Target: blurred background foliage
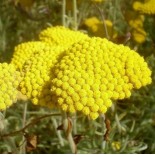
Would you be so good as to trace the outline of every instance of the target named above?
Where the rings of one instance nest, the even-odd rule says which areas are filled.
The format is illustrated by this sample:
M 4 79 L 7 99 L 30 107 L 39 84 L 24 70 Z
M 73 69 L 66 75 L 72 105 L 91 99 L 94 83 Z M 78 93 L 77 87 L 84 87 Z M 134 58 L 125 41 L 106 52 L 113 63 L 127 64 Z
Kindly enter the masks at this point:
M 106 115 L 109 120 L 111 125 L 109 134 L 107 139 L 105 139 L 106 126 L 103 115 L 95 121 L 92 121 L 79 114 L 76 116 L 72 116 L 73 120 L 73 133 L 75 140 L 80 140 L 77 145 L 78 153 L 155 153 L 155 72 L 154 74 L 155 66 L 155 15 L 147 15 L 133 10 L 132 5 L 134 0 L 127 1 L 121 0 L 104 0 L 101 2 L 96 2 L 88 0 L 77 0 L 77 25 L 78 29 L 92 36 L 107 37 L 112 41 L 118 44 L 122 43 L 135 50 L 145 57 L 152 71 L 152 84 L 133 93 L 130 99 L 119 101 L 113 105 Z M 43 29 L 49 26 L 62 25 L 62 10 L 63 0 L 1 0 L 0 5 L 0 62 L 10 62 L 14 49 L 14 47 L 20 43 L 32 40 L 37 40 L 38 33 Z M 27 143 L 26 152 L 29 153 L 70 153 L 70 149 L 64 134 L 62 131 L 57 130 L 57 128 L 61 123 L 61 116 L 53 116 L 40 119 L 27 128 L 25 135 Z M 24 101 L 19 101 L 0 115 L 0 130 L 5 129 L 1 132 L 0 149 L 0 153 L 22 153 L 22 147 L 24 142 L 22 140 L 23 132 L 7 135 L 5 134 L 21 129 L 23 124 L 23 110 L 25 105 Z M 57 113 L 45 108 L 34 106 L 29 101 L 26 114 L 27 118 L 26 122 L 28 123 L 37 118 L 46 114 Z M 66 13 L 65 18 L 67 27 L 74 28 L 73 19 L 73 0 L 66 0 Z M 108 32 L 108 37 L 105 32 L 103 18 Z

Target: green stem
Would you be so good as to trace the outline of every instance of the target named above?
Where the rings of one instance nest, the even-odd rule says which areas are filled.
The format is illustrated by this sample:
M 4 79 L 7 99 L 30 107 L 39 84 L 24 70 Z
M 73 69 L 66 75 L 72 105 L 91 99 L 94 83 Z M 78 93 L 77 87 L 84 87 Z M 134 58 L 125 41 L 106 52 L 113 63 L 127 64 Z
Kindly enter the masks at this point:
M 100 119 L 102 127 L 102 132 L 105 133 L 105 115 L 103 113 L 100 118 L 102 119 Z M 103 150 L 105 150 L 106 144 L 106 142 L 103 138 L 102 136 L 101 139 L 102 137 L 101 148 Z
M 26 124 L 26 120 L 27 108 L 28 103 L 26 102 L 25 101 L 24 106 L 23 116 L 22 123 L 22 127 L 24 128 Z M 26 148 L 25 150 L 26 144 L 26 143 L 24 135 L 22 139 L 23 145 L 21 147 L 20 152 L 21 154 L 25 154 L 26 152 Z
M 95 5 L 99 12 L 102 18 L 104 28 L 107 40 L 108 39 L 110 39 L 109 35 L 105 21 L 104 13 L 96 3 Z
M 114 7 L 114 8 L 113 12 L 114 10 L 113 15 L 113 22 L 115 25 L 116 19 L 117 6 L 118 3 L 117 0 L 115 0 L 113 1 Z
M 76 152 L 76 147 L 73 137 L 71 133 L 69 133 L 68 136 L 68 138 L 67 138 L 72 152 L 73 153 L 75 154 Z
M 65 17 L 66 19 L 66 0 L 62 0 L 62 25 L 65 26 L 66 26 L 66 22 Z
M 78 29 L 77 24 L 77 1 L 75 0 L 73 0 L 73 29 L 76 30 Z
M 5 127 L 5 122 L 4 121 L 5 115 L 4 114 L 0 112 L 0 135 L 1 135 Z
M 115 117 L 116 123 L 120 134 L 122 131 L 122 127 L 117 114 L 116 112 Z
M 61 134 L 61 131 L 57 130 L 58 125 L 56 119 L 54 118 L 52 118 L 52 120 L 54 127 L 56 131 L 56 133 L 57 135 L 61 146 L 64 146 L 64 141 Z
M 65 112 L 64 112 L 62 116 L 63 118 L 63 128 L 66 133 L 67 137 L 67 139 L 69 143 L 72 153 L 76 154 L 75 153 L 77 152 L 76 145 L 73 138 L 72 133 L 72 123 L 70 119 L 69 120 L 69 116 L 68 118 Z
M 73 133 L 76 134 L 77 134 L 77 116 L 75 112 L 73 123 Z

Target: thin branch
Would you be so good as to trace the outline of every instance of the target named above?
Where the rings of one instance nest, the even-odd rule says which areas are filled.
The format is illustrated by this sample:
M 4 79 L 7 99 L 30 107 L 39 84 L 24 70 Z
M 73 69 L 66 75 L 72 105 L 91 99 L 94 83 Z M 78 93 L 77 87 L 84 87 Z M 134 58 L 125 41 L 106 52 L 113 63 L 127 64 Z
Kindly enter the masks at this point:
M 49 114 L 36 118 L 33 120 L 31 122 L 21 129 L 16 131 L 1 135 L 0 137 L 3 138 L 5 137 L 14 136 L 21 133 L 24 133 L 26 129 L 30 127 L 31 126 L 32 126 L 37 123 L 41 120 L 48 117 L 55 116 L 59 116 L 62 114 L 58 113 L 54 113 L 56 114 Z
M 104 13 L 103 12 L 97 4 L 94 4 L 97 9 L 99 12 L 102 18 L 103 22 L 103 24 L 106 36 L 107 39 L 110 39 L 109 35 L 105 21 Z

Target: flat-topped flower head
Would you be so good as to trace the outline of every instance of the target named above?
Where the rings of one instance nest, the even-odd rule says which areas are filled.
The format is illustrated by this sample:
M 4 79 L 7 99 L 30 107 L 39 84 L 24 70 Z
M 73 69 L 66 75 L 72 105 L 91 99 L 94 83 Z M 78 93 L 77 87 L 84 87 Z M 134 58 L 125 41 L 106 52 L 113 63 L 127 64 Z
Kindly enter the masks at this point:
M 14 64 L 16 68 L 16 69 L 21 70 L 22 70 L 22 68 L 25 62 L 27 61 L 37 53 L 40 53 L 41 50 L 43 52 L 49 49 L 50 48 L 46 43 L 39 41 L 31 41 L 29 42 L 22 43 L 16 46 L 14 50 L 13 57 L 11 63 L 12 64 Z
M 58 46 L 56 47 L 55 48 L 54 46 L 49 49 L 45 48 L 47 49 L 43 52 L 41 51 L 45 49 L 40 49 L 40 52 L 36 53 L 35 56 L 36 57 L 31 57 L 29 60 L 23 67 L 23 70 L 27 70 L 24 68 L 25 66 L 27 68 L 28 65 L 28 70 L 25 73 L 19 87 L 21 92 L 25 95 L 30 99 L 31 99 L 32 103 L 36 105 L 45 105 L 51 107 L 53 106 L 55 101 L 50 92 L 51 82 L 50 78 L 51 79 L 53 75 L 51 71 L 51 69 L 58 60 L 60 54 L 62 54 L 63 50 L 63 48 Z
M 97 38 L 94 37 L 86 39 L 74 44 L 68 49 L 66 54 L 57 64 L 54 71 L 54 77 L 52 80 L 51 86 L 52 95 L 55 96 L 57 103 L 61 108 L 62 110 L 67 111 L 73 113 L 77 111 L 81 111 L 84 115 L 88 115 L 92 119 L 96 119 L 101 113 L 105 113 L 109 107 L 111 107 L 113 100 L 118 100 L 131 97 L 131 91 L 133 88 L 138 89 L 141 87 L 151 83 L 151 72 L 148 67 L 143 58 L 134 51 L 130 50 L 130 48 L 120 45 L 115 44 L 105 39 Z
M 88 37 L 87 35 L 79 31 L 74 31 L 68 28 L 61 26 L 57 26 L 53 27 L 50 27 L 42 31 L 41 32 L 39 36 L 40 40 L 51 44 L 54 45 L 65 46 L 67 48 L 72 45 L 72 44 Z
M 15 69 L 15 67 L 11 64 L 4 63 L 0 63 L 0 110 L 4 110 L 9 107 L 15 102 L 16 102 L 17 98 L 17 94 L 18 94 L 17 88 L 19 84 L 19 74 Z
M 139 11 L 142 13 L 147 14 L 155 14 L 155 4 L 154 6 L 155 2 L 154 0 L 147 0 L 143 3 L 139 2 L 140 1 L 135 1 L 133 4 L 133 6 L 134 10 Z

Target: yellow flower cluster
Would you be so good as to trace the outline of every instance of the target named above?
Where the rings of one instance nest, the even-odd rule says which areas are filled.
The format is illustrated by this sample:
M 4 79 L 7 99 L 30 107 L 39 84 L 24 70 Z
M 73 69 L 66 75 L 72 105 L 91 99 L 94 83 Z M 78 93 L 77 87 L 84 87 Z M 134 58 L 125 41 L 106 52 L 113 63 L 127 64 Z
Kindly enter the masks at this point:
M 130 20 L 129 23 L 130 26 L 132 30 L 131 31 L 133 39 L 134 40 L 138 43 L 141 43 L 139 44 L 143 43 L 146 39 L 146 33 L 143 27 L 144 17 L 143 15 L 140 15 L 135 18 Z
M 14 66 L 10 64 L 4 63 L 0 63 L 0 110 L 4 110 L 8 107 L 12 105 L 14 101 L 15 102 L 16 101 L 18 92 L 17 89 L 16 89 L 19 83 L 19 73 L 16 71 Z
M 113 100 L 123 99 L 131 96 L 131 91 L 133 88 L 138 89 L 141 87 L 151 83 L 151 72 L 148 68 L 147 64 L 142 57 L 140 57 L 137 53 L 122 45 L 117 45 L 105 39 L 97 38 L 88 38 L 74 44 L 68 49 L 65 55 L 57 64 L 54 70 L 54 77 L 52 80 L 51 88 L 52 94 L 56 100 L 61 109 L 73 113 L 77 111 L 81 111 L 84 115 L 88 115 L 92 119 L 96 119 L 100 113 L 105 113 L 109 107 L 111 107 Z
M 22 80 L 19 87 L 21 92 L 25 95 L 30 99 L 31 99 L 33 104 L 40 105 L 45 105 L 49 107 L 53 107 L 55 101 L 50 92 L 51 84 L 50 79 L 53 77 L 51 73 L 51 70 L 55 63 L 59 60 L 59 56 L 62 57 L 63 55 L 64 50 L 75 42 L 80 40 L 84 38 L 88 38 L 88 36 L 80 32 L 72 31 L 67 28 L 59 26 L 55 27 L 51 27 L 41 32 L 40 35 L 42 39 L 42 41 L 38 42 L 30 42 L 21 44 L 16 47 L 16 51 L 13 58 L 12 62 L 16 62 L 17 63 L 19 62 L 18 67 L 20 64 L 20 68 L 22 68 L 21 72 L 25 72 L 22 75 L 23 79 Z M 52 42 L 49 44 L 50 40 Z M 66 41 L 66 46 L 64 45 L 65 43 Z
M 133 6 L 134 10 L 139 11 L 142 13 L 147 14 L 155 14 L 155 4 L 154 6 L 155 2 L 154 0 L 145 0 L 145 2 L 143 3 L 136 1 L 133 3 Z
M 36 105 L 45 105 L 49 107 L 52 107 L 54 104 L 54 97 L 53 99 L 50 90 L 51 84 L 50 80 L 53 76 L 51 70 L 54 65 L 58 60 L 59 59 L 59 55 L 63 52 L 63 48 L 58 46 L 52 46 L 49 48 L 45 47 L 41 49 L 38 45 L 38 47 L 37 52 L 34 57 L 29 58 L 29 61 L 26 62 L 24 66 L 23 69 L 26 70 L 24 67 L 27 67 L 28 65 L 28 69 L 25 73 L 19 86 L 21 92 L 25 95 L 30 99 L 31 99 L 32 103 Z
M 88 32 L 89 31 L 94 35 L 98 37 L 106 37 L 106 36 L 104 28 L 103 21 L 100 20 L 96 17 L 89 17 L 91 18 L 87 18 L 84 22 L 84 26 L 85 24 L 88 28 Z M 105 22 L 109 36 L 113 38 L 114 38 L 118 35 L 117 34 L 115 30 L 113 35 L 113 25 L 111 21 L 109 20 L 105 20 Z
M 92 119 L 96 119 L 100 113 L 105 113 L 112 104 L 113 100 L 123 99 L 131 96 L 131 89 L 137 89 L 150 83 L 151 83 L 151 72 L 148 67 L 143 58 L 138 55 L 137 53 L 122 45 L 117 45 L 105 39 L 97 38 L 91 38 L 80 32 L 74 31 L 58 26 L 59 27 L 48 28 L 40 33 L 40 39 L 43 41 L 37 42 L 30 42 L 21 44 L 16 47 L 12 63 L 16 65 L 16 68 L 24 72 L 22 79 L 19 85 L 20 91 L 30 99 L 31 99 L 34 105 L 41 105 L 49 107 L 59 107 L 63 110 L 73 113 L 79 111 L 81 111 L 84 115 L 88 115 Z
M 23 67 L 23 66 L 25 63 L 26 62 L 37 53 L 39 52 L 39 53 L 44 50 L 45 51 L 50 48 L 46 43 L 39 41 L 30 41 L 32 42 L 28 42 L 22 43 L 16 46 L 14 50 L 13 57 L 11 63 L 11 64 L 15 65 L 16 69 L 22 71 Z
M 58 26 L 54 27 L 50 27 L 42 31 L 39 35 L 40 40 L 51 44 L 52 45 L 57 45 L 62 46 L 66 48 L 70 47 L 70 46 L 76 42 L 80 41 L 82 39 L 87 38 L 89 37 L 85 34 L 79 31 L 74 31 L 69 29 L 62 26 Z

